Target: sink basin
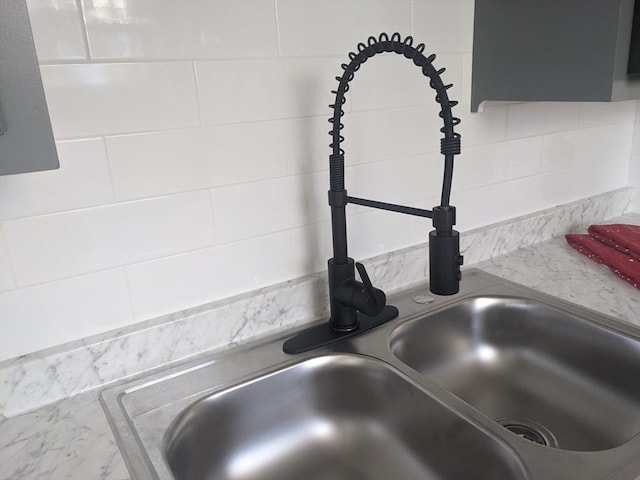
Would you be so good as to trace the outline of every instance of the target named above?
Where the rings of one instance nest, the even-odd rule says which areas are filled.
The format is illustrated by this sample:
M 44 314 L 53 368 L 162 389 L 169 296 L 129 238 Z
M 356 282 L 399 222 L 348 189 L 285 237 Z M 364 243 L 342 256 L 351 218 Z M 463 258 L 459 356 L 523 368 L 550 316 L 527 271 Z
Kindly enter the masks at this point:
M 640 432 L 640 340 L 579 318 L 568 311 L 530 299 L 489 295 L 470 297 L 430 315 L 408 322 L 395 329 L 391 336 L 391 350 L 398 359 L 518 435 L 541 444 L 574 451 L 599 451 L 616 447 L 626 443 Z
M 316 357 L 201 399 L 183 411 L 173 423 L 165 436 L 165 456 L 176 480 L 209 479 L 267 480 L 306 479 L 356 480 L 361 479 L 451 479 L 502 480 L 527 478 L 516 458 L 507 447 L 431 397 L 409 379 L 382 362 L 365 357 L 341 354 Z
M 363 334 L 314 351 L 292 356 L 283 352 L 282 344 L 293 332 L 286 331 L 224 352 L 211 352 L 106 388 L 100 396 L 132 479 L 175 480 L 301 480 L 415 479 L 426 480 L 640 480 L 640 328 L 477 270 L 468 269 L 459 295 L 432 298 L 424 305 L 424 286 L 401 292 L 391 299 L 401 316 Z

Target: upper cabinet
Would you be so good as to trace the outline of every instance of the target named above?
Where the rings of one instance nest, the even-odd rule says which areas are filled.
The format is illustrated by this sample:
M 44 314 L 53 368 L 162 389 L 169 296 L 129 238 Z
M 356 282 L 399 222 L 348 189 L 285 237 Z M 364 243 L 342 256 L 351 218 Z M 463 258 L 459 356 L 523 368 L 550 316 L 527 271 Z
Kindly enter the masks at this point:
M 25 0 L 0 0 L 0 175 L 13 174 L 60 168 L 49 116 Z
M 476 0 L 475 5 L 471 110 L 476 112 L 483 101 L 614 101 L 640 98 L 640 0 Z

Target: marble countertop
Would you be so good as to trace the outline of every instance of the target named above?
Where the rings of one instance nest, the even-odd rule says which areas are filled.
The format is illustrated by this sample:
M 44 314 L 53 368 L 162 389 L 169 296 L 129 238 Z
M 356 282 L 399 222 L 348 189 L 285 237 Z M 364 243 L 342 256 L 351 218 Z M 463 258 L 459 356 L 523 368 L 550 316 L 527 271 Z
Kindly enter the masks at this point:
M 0 425 L 0 479 L 53 479 L 78 480 L 83 479 L 126 480 L 129 476 L 98 399 L 98 390 L 93 390 L 22 415 L 4 420 Z M 603 266 L 597 264 L 570 248 L 561 236 L 478 263 L 473 266 L 510 280 L 640 326 L 640 291 L 619 279 Z M 628 214 L 613 220 L 618 222 L 640 224 L 640 214 Z

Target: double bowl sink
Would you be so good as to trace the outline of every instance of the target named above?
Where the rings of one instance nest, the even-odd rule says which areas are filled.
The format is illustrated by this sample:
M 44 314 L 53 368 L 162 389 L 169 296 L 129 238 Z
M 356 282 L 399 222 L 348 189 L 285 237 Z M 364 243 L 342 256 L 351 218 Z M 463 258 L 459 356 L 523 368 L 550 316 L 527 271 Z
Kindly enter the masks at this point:
M 320 350 L 294 356 L 282 353 L 282 336 L 209 357 L 104 390 L 102 401 L 133 479 L 220 480 L 286 479 L 348 480 L 368 479 L 485 480 L 628 480 L 640 478 L 640 331 L 632 326 L 476 270 L 468 270 L 459 295 L 434 299 L 427 305 L 413 301 L 423 291 L 408 291 L 391 298 L 400 311 L 400 317 L 374 330 Z

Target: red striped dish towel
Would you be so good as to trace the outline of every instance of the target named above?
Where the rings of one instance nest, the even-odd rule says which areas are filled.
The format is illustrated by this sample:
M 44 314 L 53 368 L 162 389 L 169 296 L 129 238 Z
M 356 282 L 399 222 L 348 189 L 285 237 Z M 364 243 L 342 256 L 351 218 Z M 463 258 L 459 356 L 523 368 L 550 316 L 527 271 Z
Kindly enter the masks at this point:
M 640 290 L 640 226 L 623 224 L 611 224 L 609 225 L 591 225 L 588 229 L 589 234 L 568 234 L 564 236 L 571 247 L 595 261 L 606 266 L 618 276 Z

